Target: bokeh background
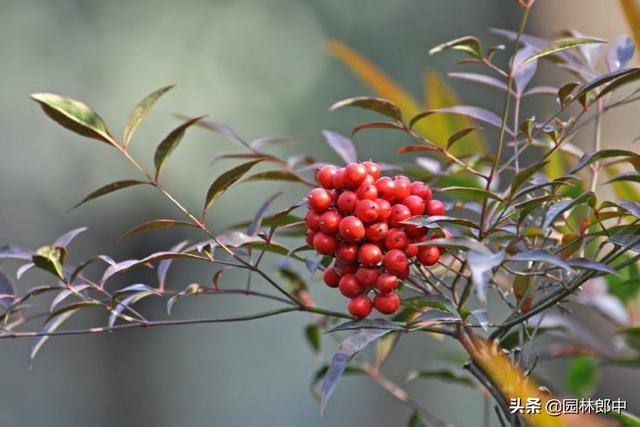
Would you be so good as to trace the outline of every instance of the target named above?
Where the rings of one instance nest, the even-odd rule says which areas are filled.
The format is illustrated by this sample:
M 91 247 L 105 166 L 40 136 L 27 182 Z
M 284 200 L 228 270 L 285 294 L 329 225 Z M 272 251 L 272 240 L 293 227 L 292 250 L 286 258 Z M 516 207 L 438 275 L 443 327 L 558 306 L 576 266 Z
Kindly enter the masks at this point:
M 323 143 L 320 130 L 327 128 L 346 133 L 360 116 L 350 112 L 329 113 L 326 108 L 337 100 L 369 92 L 323 48 L 327 37 L 342 40 L 375 62 L 403 86 L 420 95 L 424 70 L 448 71 L 454 61 L 453 55 L 427 56 L 426 51 L 435 44 L 463 35 L 477 34 L 489 43 L 498 42 L 485 31 L 489 27 L 516 29 L 520 14 L 515 0 L 322 0 L 189 0 L 177 1 L 0 0 L 0 124 L 2 131 L 0 158 L 0 242 L 38 247 L 77 225 L 90 227 L 72 246 L 72 257 L 108 253 L 118 260 L 140 256 L 175 245 L 184 235 L 168 232 L 138 237 L 116 246 L 116 236 L 137 223 L 157 217 L 179 217 L 155 192 L 138 188 L 112 195 L 70 213 L 65 211 L 91 190 L 113 180 L 136 176 L 134 170 L 108 147 L 76 136 L 47 120 L 27 95 L 42 90 L 79 98 L 96 108 L 118 135 L 131 106 L 150 91 L 172 82 L 178 86 L 156 106 L 134 137 L 132 152 L 149 164 L 155 144 L 177 123 L 173 113 L 202 114 L 231 126 L 247 139 L 263 136 L 289 136 L 294 140 L 279 152 L 311 154 L 324 160 L 338 160 Z M 282 426 L 403 425 L 411 413 L 366 378 L 347 378 L 340 385 L 324 417 L 306 387 L 320 361 L 309 350 L 302 335 L 305 316 L 291 315 L 252 323 L 172 328 L 50 340 L 29 371 L 27 340 L 0 341 L 0 424 L 4 426 Z M 209 159 L 233 146 L 205 130 L 192 130 L 170 160 L 163 179 L 187 206 L 199 208 L 206 188 L 226 163 L 208 168 Z M 538 0 L 528 31 L 549 37 L 570 26 L 593 36 L 612 38 L 628 31 L 615 2 Z M 459 426 L 479 426 L 484 399 L 460 386 L 417 381 L 408 386 L 425 406 Z M 386 367 L 391 377 L 402 382 L 408 368 L 445 366 L 444 356 L 456 358 L 458 349 L 432 338 L 407 339 Z M 249 184 L 225 196 L 210 218 L 214 229 L 247 217 L 273 189 L 273 185 Z M 265 305 L 239 297 L 213 297 L 180 301 L 174 316 L 215 316 L 259 311 Z M 356 138 L 361 157 L 394 162 L 394 137 L 384 132 L 367 132 Z M 623 146 L 640 130 L 632 109 L 625 109 L 605 123 L 608 145 Z M 607 369 L 597 395 L 626 398 L 637 414 L 640 404 L 626 380 L 630 370 Z M 497 110 L 502 102 L 491 90 L 455 81 L 451 84 L 466 102 Z M 189 263 L 176 264 L 168 285 L 178 289 L 193 281 L 208 282 L 211 272 Z M 340 309 L 343 301 L 318 289 L 317 298 Z M 245 275 L 228 274 L 222 286 L 244 286 Z M 145 311 L 162 319 L 165 310 L 153 304 L 143 304 Z M 301 188 L 285 187 L 287 201 L 302 197 Z M 17 286 L 22 292 L 40 276 L 28 274 Z M 548 83 L 568 77 L 556 74 L 543 81 Z M 75 324 L 101 319 L 77 318 Z

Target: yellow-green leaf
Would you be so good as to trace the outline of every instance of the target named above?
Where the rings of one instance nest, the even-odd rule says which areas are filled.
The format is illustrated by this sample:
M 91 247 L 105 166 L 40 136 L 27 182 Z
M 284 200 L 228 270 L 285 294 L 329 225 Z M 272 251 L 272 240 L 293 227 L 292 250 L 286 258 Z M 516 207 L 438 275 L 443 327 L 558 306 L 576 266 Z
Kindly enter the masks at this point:
M 148 95 L 136 105 L 130 114 L 124 131 L 123 140 L 123 145 L 126 147 L 129 143 L 134 132 L 141 122 L 147 112 L 161 96 L 173 87 L 173 85 L 160 88 Z

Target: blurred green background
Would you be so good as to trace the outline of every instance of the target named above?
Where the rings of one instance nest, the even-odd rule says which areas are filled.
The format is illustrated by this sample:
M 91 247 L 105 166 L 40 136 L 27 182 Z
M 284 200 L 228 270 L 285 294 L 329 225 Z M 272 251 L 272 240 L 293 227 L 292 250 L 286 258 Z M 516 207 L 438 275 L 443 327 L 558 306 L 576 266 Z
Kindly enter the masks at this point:
M 113 180 L 136 177 L 134 170 L 108 147 L 76 136 L 47 120 L 27 95 L 41 90 L 80 98 L 98 111 L 118 135 L 133 104 L 155 88 L 174 82 L 178 86 L 155 107 L 135 136 L 131 151 L 148 164 L 157 142 L 178 122 L 171 114 L 205 115 L 232 126 L 247 140 L 261 136 L 290 136 L 294 142 L 280 148 L 281 152 L 310 153 L 324 160 L 337 160 L 320 137 L 325 127 L 346 133 L 364 115 L 350 112 L 329 113 L 326 108 L 338 99 L 370 93 L 323 49 L 326 38 L 339 38 L 378 64 L 402 85 L 421 97 L 423 72 L 431 68 L 446 73 L 455 59 L 449 55 L 427 57 L 427 49 L 440 42 L 471 33 L 489 38 L 486 27 L 516 28 L 519 16 L 516 0 L 469 1 L 457 0 L 189 0 L 177 1 L 0 0 L 0 22 L 2 151 L 0 157 L 0 242 L 36 247 L 81 224 L 90 228 L 71 248 L 76 259 L 105 252 L 121 260 L 168 248 L 182 239 L 181 233 L 162 232 L 134 238 L 118 246 L 114 241 L 126 229 L 147 219 L 180 216 L 151 190 L 134 189 L 115 194 L 67 214 L 66 210 L 93 189 Z M 28 370 L 29 341 L 1 341 L 0 425 L 7 426 L 255 426 L 403 425 L 411 413 L 366 378 L 349 378 L 341 383 L 324 417 L 306 386 L 320 363 L 308 349 L 301 333 L 307 317 L 291 315 L 252 323 L 129 331 L 117 334 L 52 339 Z M 170 160 L 162 178 L 186 205 L 198 209 L 210 181 L 230 162 L 208 167 L 209 158 L 232 148 L 231 144 L 204 130 L 192 130 Z M 408 386 L 429 409 L 459 426 L 477 426 L 483 410 L 483 398 L 456 385 L 417 381 Z M 431 338 L 406 339 L 388 365 L 389 376 L 402 382 L 408 368 L 441 367 L 443 353 L 457 350 Z M 273 184 L 249 184 L 225 196 L 210 217 L 214 229 L 246 217 L 273 191 Z M 183 300 L 176 305 L 174 316 L 212 316 L 255 312 L 265 307 L 262 303 L 231 296 Z M 361 157 L 393 162 L 396 136 L 380 131 L 356 136 Z M 212 271 L 183 262 L 171 272 L 169 286 L 179 290 L 192 281 L 208 282 Z M 537 26 L 547 36 L 568 25 L 549 9 L 553 1 L 540 0 L 529 31 Z M 498 109 L 502 101 L 490 90 L 461 83 L 452 85 L 470 103 Z M 313 293 L 326 304 L 341 310 L 344 301 L 319 287 Z M 221 285 L 243 287 L 245 275 L 228 274 Z M 29 274 L 16 286 L 23 291 L 37 282 L 37 274 Z M 158 304 L 142 305 L 160 319 L 167 315 Z M 625 393 L 608 382 L 603 386 L 609 398 Z M 288 200 L 302 197 L 300 188 L 286 187 Z

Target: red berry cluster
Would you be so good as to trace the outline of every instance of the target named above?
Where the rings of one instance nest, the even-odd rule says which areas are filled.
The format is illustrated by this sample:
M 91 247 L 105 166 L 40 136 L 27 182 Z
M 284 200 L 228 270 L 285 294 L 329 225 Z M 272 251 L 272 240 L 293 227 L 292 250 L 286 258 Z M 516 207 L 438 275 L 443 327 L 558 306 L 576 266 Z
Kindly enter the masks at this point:
M 427 228 L 402 223 L 414 215 L 444 215 L 445 207 L 442 202 L 432 199 L 432 192 L 428 185 L 420 181 L 412 181 L 405 176 L 381 177 L 381 167 L 373 162 L 368 161 L 359 163 L 352 163 L 341 169 L 329 164 L 318 169 L 316 179 L 320 187 L 309 191 L 308 200 L 309 209 L 304 220 L 308 228 L 307 243 L 320 254 L 335 257 L 335 262 L 324 271 L 324 282 L 330 287 L 338 287 L 342 294 L 351 299 L 348 308 L 350 313 L 359 318 L 366 318 L 374 307 L 382 314 L 393 314 L 400 306 L 400 298 L 395 291 L 400 281 L 409 277 L 411 258 L 423 265 L 429 266 L 436 263 L 440 256 L 440 248 L 433 246 L 417 246 L 427 238 Z M 372 302 L 368 295 L 371 291 L 375 296 Z

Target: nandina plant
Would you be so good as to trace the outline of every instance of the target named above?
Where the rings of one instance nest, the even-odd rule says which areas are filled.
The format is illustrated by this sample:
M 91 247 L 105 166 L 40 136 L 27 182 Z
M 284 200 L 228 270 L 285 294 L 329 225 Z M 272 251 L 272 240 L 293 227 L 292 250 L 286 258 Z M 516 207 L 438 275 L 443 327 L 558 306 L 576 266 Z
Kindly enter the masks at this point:
M 383 374 L 383 366 L 404 335 L 417 333 L 426 341 L 438 336 L 457 342 L 466 355 L 466 364 L 450 361 L 451 369 L 407 367 L 409 380 L 436 378 L 469 386 L 493 401 L 496 419 L 503 425 L 610 425 L 614 417 L 626 425 L 638 425 L 632 415 L 603 404 L 579 416 L 550 414 L 545 405 L 563 393 L 583 398 L 593 392 L 598 363 L 639 364 L 640 330 L 634 319 L 639 282 L 640 212 L 636 183 L 640 182 L 640 157 L 633 151 L 601 147 L 602 122 L 607 114 L 638 99 L 640 68 L 628 68 L 635 47 L 627 36 L 610 43 L 572 33 L 554 41 L 526 35 L 524 29 L 533 1 L 521 2 L 523 17 L 519 31 L 494 30 L 507 44 L 484 49 L 477 37 L 466 36 L 437 46 L 430 52 L 456 51 L 469 71 L 449 73 L 451 77 L 491 86 L 505 101 L 500 115 L 481 107 L 460 104 L 440 79 L 430 74 L 426 91 L 442 101 L 420 112 L 417 102 L 351 49 L 334 40 L 328 47 L 376 90 L 379 97 L 353 97 L 337 103 L 332 108 L 359 107 L 383 119 L 355 126 L 352 135 L 371 128 L 400 132 L 414 141 L 397 152 L 416 157 L 413 162 L 391 165 L 379 159 L 359 159 L 353 141 L 338 132 L 325 131 L 323 135 L 345 164 L 330 165 L 303 155 L 283 158 L 269 151 L 280 139 L 264 138 L 248 142 L 227 126 L 200 117 L 187 119 L 158 143 L 150 171 L 129 150 L 135 131 L 151 107 L 170 87 L 162 88 L 144 98 L 133 110 L 119 139 L 96 112 L 78 100 L 47 93 L 31 95 L 49 117 L 69 130 L 102 143 L 128 161 L 140 176 L 111 182 L 85 197 L 77 206 L 128 187 L 150 186 L 175 206 L 178 217 L 151 220 L 126 232 L 121 239 L 147 231 L 186 226 L 202 234 L 202 239 L 129 260 L 116 261 L 105 255 L 92 256 L 74 266 L 66 258 L 73 239 L 86 229 L 75 229 L 37 250 L 13 246 L 0 248 L 0 259 L 19 259 L 18 279 L 33 268 L 49 273 L 52 280 L 18 295 L 7 275 L 1 274 L 2 338 L 33 338 L 32 360 L 50 336 L 92 334 L 142 327 L 255 320 L 299 311 L 310 315 L 305 334 L 314 352 L 321 352 L 323 340 L 339 340 L 337 351 L 315 373 L 312 386 L 324 408 L 343 374 L 366 374 L 410 409 L 410 426 L 448 424 L 422 405 L 420 396 L 412 396 Z M 162 169 L 189 129 L 195 125 L 220 133 L 237 144 L 241 151 L 218 156 L 238 160 L 238 165 L 217 175 L 197 211 L 186 206 L 163 186 Z M 226 191 L 242 191 L 242 186 L 256 180 L 285 180 L 300 185 L 300 203 L 278 207 L 275 195 L 256 207 L 256 214 L 224 231 L 210 229 L 206 219 Z M 205 294 L 224 298 L 236 295 L 267 300 L 275 306 L 270 311 L 202 319 L 149 318 L 135 306 L 142 299 L 165 303 L 169 314 L 178 300 Z M 621 345 L 600 342 L 579 329 L 570 308 L 581 305 L 610 322 L 623 340 Z M 565 392 L 540 386 L 535 381 L 539 359 L 572 356 Z M 205 263 L 212 269 L 208 284 L 167 283 L 166 276 L 172 262 L 185 259 Z M 157 271 L 157 282 L 114 288 L 112 279 L 137 268 L 151 266 Z M 558 87 L 530 85 L 542 60 L 557 66 L 568 83 Z M 106 323 L 69 330 L 64 323 L 75 313 L 89 309 L 103 311 Z M 534 97 L 548 97 L 550 107 L 533 117 L 522 117 L 524 103 Z M 243 270 L 259 279 L 244 287 L 225 282 L 224 270 Z M 585 153 L 571 142 L 585 126 L 593 129 L 593 146 Z M 333 291 L 335 287 L 347 299 L 342 306 L 318 306 L 317 297 Z M 600 185 L 611 186 L 616 198 L 608 201 L 595 194 Z M 369 362 L 360 352 L 375 343 L 375 361 Z M 88 265 L 104 265 L 101 275 L 89 274 Z M 527 406 L 536 401 L 541 410 Z

